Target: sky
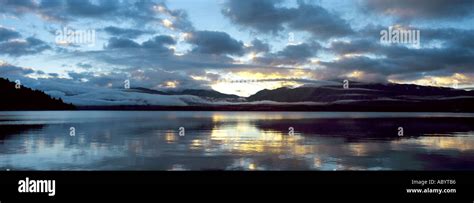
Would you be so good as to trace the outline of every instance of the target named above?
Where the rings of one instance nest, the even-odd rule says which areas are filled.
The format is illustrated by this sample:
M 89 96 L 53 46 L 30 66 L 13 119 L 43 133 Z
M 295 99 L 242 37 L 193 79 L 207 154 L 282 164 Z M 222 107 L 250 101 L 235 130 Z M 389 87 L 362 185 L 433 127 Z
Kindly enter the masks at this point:
M 80 93 L 89 93 L 81 97 L 100 97 L 101 92 L 90 92 L 95 89 L 106 90 L 111 94 L 120 94 L 126 80 L 132 87 L 142 87 L 159 90 L 202 89 L 211 89 L 224 93 L 248 96 L 261 90 L 319 84 L 325 81 L 336 81 L 387 82 L 463 88 L 472 88 L 474 83 L 474 0 L 343 0 L 339 1 L 327 0 L 306 1 L 302 0 L 134 0 L 0 0 L 0 77 L 16 80 L 57 97 L 76 96 Z M 381 32 L 390 30 L 414 34 L 407 40 L 396 40 L 397 33 L 392 33 L 390 43 L 381 40 Z

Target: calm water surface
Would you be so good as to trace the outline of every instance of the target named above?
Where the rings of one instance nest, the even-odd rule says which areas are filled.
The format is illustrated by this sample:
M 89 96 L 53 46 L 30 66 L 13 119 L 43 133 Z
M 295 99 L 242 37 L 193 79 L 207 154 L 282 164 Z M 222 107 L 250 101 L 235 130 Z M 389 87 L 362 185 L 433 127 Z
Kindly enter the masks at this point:
M 197 170 L 474 170 L 474 114 L 432 113 L 362 113 L 340 112 L 187 112 L 161 111 L 14 111 L 12 112 L 0 112 L 0 170 Z M 398 136 L 398 127 L 402 127 L 404 136 Z M 70 136 L 71 127 L 75 127 L 75 136 Z M 180 127 L 184 127 L 184 136 L 180 136 Z M 294 134 L 289 133 L 290 127 L 294 129 Z

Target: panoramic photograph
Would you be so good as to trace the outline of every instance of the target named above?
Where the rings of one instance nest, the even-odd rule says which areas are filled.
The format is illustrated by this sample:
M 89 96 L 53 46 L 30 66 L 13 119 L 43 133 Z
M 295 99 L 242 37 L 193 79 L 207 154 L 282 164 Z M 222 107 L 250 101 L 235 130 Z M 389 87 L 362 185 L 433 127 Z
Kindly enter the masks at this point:
M 474 5 L 474 1 L 420 0 L 351 0 L 306 0 L 83 0 L 0 0 L 0 171 L 420 171 L 474 171 Z

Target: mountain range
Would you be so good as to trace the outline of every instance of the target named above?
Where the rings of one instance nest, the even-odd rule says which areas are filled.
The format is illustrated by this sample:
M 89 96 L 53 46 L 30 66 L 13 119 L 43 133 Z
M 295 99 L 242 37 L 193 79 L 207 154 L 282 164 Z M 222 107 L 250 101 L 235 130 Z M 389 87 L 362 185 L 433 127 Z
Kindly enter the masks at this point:
M 409 112 L 424 111 L 432 111 L 436 112 L 440 111 L 459 112 L 474 112 L 474 92 L 465 90 L 442 87 L 423 86 L 410 84 L 378 83 L 367 83 L 351 82 L 350 88 L 343 88 L 342 83 L 340 86 L 332 84 L 315 86 L 305 86 L 294 88 L 283 87 L 271 90 L 262 90 L 248 97 L 240 97 L 236 95 L 225 94 L 212 90 L 196 90 L 190 89 L 178 91 L 161 91 L 144 88 L 133 88 L 126 91 L 157 95 L 187 95 L 197 97 L 201 100 L 186 101 L 187 105 L 183 106 L 165 105 L 151 105 L 145 106 L 135 105 L 83 107 L 87 109 L 93 108 L 102 109 L 100 108 L 112 109 L 131 109 L 138 110 L 142 109 L 165 110 L 221 110 L 238 111 L 242 110 L 275 111 L 405 111 Z
M 442 87 L 423 86 L 410 84 L 400 84 L 388 83 L 384 84 L 374 83 L 373 84 L 352 82 L 351 87 L 346 89 L 341 86 L 322 86 L 316 87 L 280 88 L 272 90 L 262 90 L 247 98 L 247 102 L 266 101 L 271 101 L 288 104 L 298 104 L 302 102 L 307 102 L 303 108 L 314 111 L 326 110 L 337 111 L 433 111 L 474 112 L 474 91 L 469 91 L 457 89 Z M 294 106 L 289 109 L 297 108 Z
M 343 88 L 343 86 L 298 87 L 299 88 L 288 88 L 284 87 L 272 90 L 262 90 L 247 98 L 248 101 L 258 101 L 267 100 L 281 102 L 299 102 L 303 101 L 320 102 L 328 102 L 345 103 L 363 101 L 408 101 L 417 102 L 439 100 L 447 100 L 474 97 L 474 92 L 457 89 L 441 87 L 423 86 L 408 84 L 396 84 L 392 83 L 382 84 L 375 83 L 373 84 L 352 82 L 350 88 Z
M 242 110 L 277 111 L 405 111 L 409 112 L 424 111 L 474 112 L 474 91 L 470 91 L 443 87 L 422 86 L 410 84 L 378 83 L 367 83 L 351 82 L 350 88 L 345 88 L 341 85 L 327 84 L 315 86 L 303 86 L 294 88 L 284 87 L 271 90 L 262 90 L 248 97 L 241 97 L 230 94 L 224 94 L 214 90 L 194 89 L 175 90 L 169 91 L 157 90 L 140 87 L 125 89 L 98 90 L 94 92 L 93 88 L 82 94 L 69 94 L 62 97 L 66 102 L 60 98 L 52 98 L 40 91 L 27 88 L 14 89 L 15 83 L 2 79 L 0 83 L 2 96 L 6 96 L 0 109 L 70 109 L 74 107 L 66 103 L 74 104 L 78 109 L 143 110 L 223 110 L 238 111 Z

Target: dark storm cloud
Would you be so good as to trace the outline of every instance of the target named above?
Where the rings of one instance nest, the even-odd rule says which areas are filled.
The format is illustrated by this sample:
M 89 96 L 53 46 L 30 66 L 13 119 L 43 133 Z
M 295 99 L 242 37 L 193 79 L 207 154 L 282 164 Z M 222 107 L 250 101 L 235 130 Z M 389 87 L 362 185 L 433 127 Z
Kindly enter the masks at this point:
M 116 11 L 120 8 L 119 1 L 109 1 L 111 0 L 103 1 L 97 1 L 93 3 L 91 1 L 87 0 L 82 1 L 72 0 L 68 0 L 70 1 L 65 1 L 65 6 L 72 15 L 83 16 L 93 16 L 91 17 L 102 16 Z
M 0 42 L 6 41 L 12 39 L 16 39 L 21 37 L 20 33 L 16 32 L 17 31 L 12 30 L 2 27 L 0 27 Z
M 142 46 L 145 48 L 160 48 L 164 46 L 165 45 L 172 45 L 176 44 L 176 42 L 171 36 L 165 35 L 159 35 L 143 43 Z
M 474 52 L 459 47 L 439 48 L 432 48 L 412 49 L 402 46 L 380 46 L 375 53 L 380 57 L 374 58 L 365 56 L 343 57 L 338 60 L 329 62 L 320 62 L 321 65 L 331 69 L 340 69 L 348 72 L 357 70 L 372 73 L 378 73 L 387 77 L 391 75 L 397 75 L 402 74 L 407 75 L 414 74 L 420 76 L 419 73 L 444 76 L 451 75 L 454 73 L 472 73 L 474 69 Z
M 34 2 L 33 0 L 0 0 L 0 5 L 2 5 L 0 8 L 0 12 L 17 13 L 22 13 L 34 8 L 37 6 Z
M 444 46 L 448 46 L 455 45 L 459 47 L 474 48 L 474 40 L 470 40 L 474 38 L 474 30 L 470 29 L 458 28 L 448 28 L 424 27 L 408 26 L 404 25 L 401 29 L 412 30 L 420 30 L 420 43 L 424 46 L 430 43 L 437 42 Z M 380 40 L 380 33 L 382 30 L 386 30 L 389 28 L 387 26 L 373 25 L 368 25 L 360 30 L 350 38 L 350 44 L 365 43 L 378 43 Z
M 226 1 L 225 5 L 222 11 L 223 14 L 229 18 L 234 23 L 246 26 L 253 28 L 258 31 L 265 32 L 271 32 L 275 33 L 284 29 L 283 24 L 285 22 L 290 18 L 290 14 L 288 9 L 277 7 L 283 1 L 279 0 L 241 0 L 239 1 Z
M 88 57 L 92 57 L 110 64 L 149 67 L 159 67 L 168 70 L 199 70 L 206 69 L 251 68 L 258 65 L 247 64 L 245 65 L 239 64 L 235 64 L 235 61 L 227 55 L 242 55 L 245 53 L 256 52 L 265 54 L 260 61 L 259 67 L 267 67 L 272 68 L 273 65 L 284 64 L 302 64 L 317 53 L 321 47 L 316 43 L 309 44 L 291 45 L 280 51 L 274 54 L 268 53 L 270 49 L 269 44 L 256 39 L 252 41 L 250 46 L 245 47 L 241 41 L 237 41 L 225 32 L 209 31 L 196 31 L 191 33 L 190 37 L 185 40 L 195 47 L 189 52 L 183 55 L 172 55 L 173 51 L 165 46 L 177 44 L 172 37 L 164 35 L 157 36 L 140 44 L 130 39 L 120 38 L 111 38 L 107 47 L 108 51 L 100 51 L 85 53 L 84 56 Z
M 356 70 L 363 71 L 369 73 L 377 73 L 385 77 L 403 77 L 407 80 L 418 79 L 427 75 L 438 76 L 450 76 L 455 73 L 467 73 L 469 74 L 474 72 L 474 43 L 472 40 L 474 37 L 474 30 L 455 28 L 429 28 L 405 27 L 407 29 L 420 30 L 421 48 L 415 48 L 401 44 L 381 44 L 379 36 L 380 31 L 387 28 L 379 26 L 369 26 L 362 30 L 350 40 L 346 41 L 334 41 L 324 50 L 339 55 L 339 60 L 324 62 L 319 63 L 330 69 L 336 69 L 347 73 Z M 346 54 L 360 54 L 351 56 L 343 56 Z
M 368 53 L 376 51 L 379 47 L 380 45 L 372 40 L 360 39 L 356 40 L 348 41 L 335 41 L 331 43 L 329 48 L 326 50 L 332 52 L 339 54 L 359 54 Z
M 4 55 L 15 56 L 15 57 L 19 56 L 35 54 L 39 53 L 45 50 L 50 49 L 50 46 L 48 45 L 43 41 L 33 37 L 29 37 L 24 40 L 14 40 L 3 42 L 0 43 L 0 55 Z
M 73 0 L 44 0 L 40 1 L 30 0 L 0 0 L 3 8 L 1 11 L 14 14 L 21 15 L 25 13 L 30 12 L 41 14 L 50 17 L 60 19 L 69 19 L 68 15 L 89 16 L 99 16 L 116 11 L 118 8 L 118 1 L 97 1 L 94 3 L 88 0 L 81 1 Z
M 103 62 L 115 66 L 123 68 L 138 67 L 150 67 L 159 68 L 168 71 L 199 71 L 211 69 L 221 70 L 230 69 L 263 67 L 272 68 L 272 67 L 264 65 L 242 64 L 236 64 L 232 58 L 224 54 L 208 54 L 193 52 L 189 52 L 183 55 L 178 55 L 172 54 L 172 50 L 163 52 L 157 51 L 154 49 L 140 48 L 116 48 L 98 51 L 91 51 L 68 53 L 62 56 L 66 58 L 75 58 L 79 60 L 94 60 L 98 62 Z
M 290 9 L 293 16 L 289 22 L 288 20 L 288 27 L 293 29 L 298 30 L 306 31 L 317 37 L 324 39 L 335 37 L 341 37 L 349 35 L 353 33 L 349 23 L 342 19 L 337 15 L 329 12 L 325 9 L 319 6 L 315 5 L 307 4 L 299 2 L 299 7 L 295 9 Z
M 338 59 L 331 61 L 325 61 L 319 62 L 319 65 L 326 67 L 325 72 L 333 76 L 340 77 L 345 75 L 354 71 L 363 71 L 364 75 L 359 79 L 367 81 L 387 81 L 387 79 L 395 79 L 408 81 L 422 78 L 426 76 L 450 76 L 456 73 L 472 73 L 474 69 L 474 48 L 468 39 L 473 35 L 472 30 L 466 30 L 449 28 L 423 29 L 412 27 L 405 27 L 408 29 L 416 29 L 421 31 L 421 48 L 415 48 L 401 44 L 380 44 L 380 31 L 387 28 L 380 26 L 368 26 L 360 31 L 349 40 L 343 41 L 333 41 L 323 50 L 338 55 Z
M 166 81 L 189 81 L 186 83 L 191 83 L 192 78 L 186 75 L 174 72 L 169 72 L 162 70 L 158 68 L 129 68 L 125 69 L 115 69 L 111 72 L 98 74 L 93 72 L 76 72 L 72 71 L 68 72 L 68 76 L 75 82 L 84 84 L 88 86 L 107 87 L 112 87 L 119 88 L 123 87 L 125 80 L 129 80 L 131 87 L 140 87 L 151 88 L 153 89 L 157 87 L 161 84 Z M 196 82 L 194 85 L 200 86 Z
M 308 58 L 314 56 L 317 52 L 320 47 L 320 45 L 316 43 L 312 44 L 302 43 L 303 44 L 293 45 L 289 45 L 275 55 L 283 57 L 287 59 L 296 60 L 300 60 Z
M 207 88 L 209 84 L 204 81 L 197 81 L 193 79 L 187 74 L 176 72 L 167 71 L 157 68 L 130 68 L 126 69 L 117 69 L 110 73 L 97 75 L 95 72 L 67 72 L 72 81 L 83 83 L 90 86 L 107 87 L 111 85 L 113 87 L 123 87 L 124 81 L 128 79 L 132 87 L 143 87 L 153 89 L 163 88 L 164 83 L 168 81 L 179 81 L 178 88 Z
M 195 46 L 193 52 L 197 53 L 210 54 L 225 54 L 242 55 L 244 52 L 244 47 L 242 42 L 237 40 L 233 38 L 228 34 L 224 32 L 212 31 L 197 31 L 192 33 L 192 34 L 187 41 Z
M 40 1 L 30 0 L 0 0 L 1 5 L 0 12 L 7 13 L 11 13 L 19 16 L 28 13 L 35 13 L 49 20 L 72 21 L 82 18 L 91 18 L 103 20 L 129 20 L 138 23 L 145 23 L 153 21 L 162 20 L 156 16 L 153 7 L 162 1 L 145 0 L 125 1 L 99 0 L 85 0 L 81 1 L 75 0 L 44 0 Z
M 146 34 L 150 34 L 153 32 L 148 31 L 144 31 L 136 29 L 126 28 L 121 28 L 113 26 L 107 26 L 109 27 L 105 27 L 103 30 L 109 34 L 117 37 L 128 38 L 136 38 L 142 35 Z
M 140 46 L 140 45 L 132 40 L 125 38 L 121 38 L 113 37 L 109 39 L 107 46 L 108 49 L 123 48 L 139 48 Z
M 364 7 L 369 11 L 373 11 L 379 13 L 391 15 L 404 19 L 428 19 L 426 20 L 465 18 L 471 16 L 472 16 L 474 8 L 474 1 L 470 0 L 400 0 L 394 1 L 392 0 L 363 0 Z
M 177 43 L 176 42 L 172 37 L 165 35 L 160 35 L 152 38 L 140 44 L 130 39 L 124 38 L 118 38 L 114 37 L 110 38 L 106 47 L 108 49 L 127 49 L 124 51 L 128 51 L 133 52 L 137 50 L 133 50 L 137 48 L 138 48 L 155 53 L 169 53 L 169 54 L 173 53 L 173 50 L 165 46 L 169 45 L 173 45 Z
M 233 60 L 227 56 L 211 55 L 207 54 L 191 53 L 181 56 L 159 53 L 151 52 L 147 50 L 143 50 L 135 53 L 123 53 L 120 58 L 120 55 L 109 55 L 105 52 L 104 55 L 98 55 L 99 59 L 107 62 L 112 64 L 121 65 L 127 65 L 131 67 L 135 66 L 148 67 L 159 67 L 163 69 L 172 71 L 177 70 L 202 69 L 220 69 L 231 68 L 237 66 L 237 65 L 232 64 Z
M 340 37 L 352 34 L 353 32 L 349 24 L 338 16 L 317 5 L 308 4 L 302 1 L 298 1 L 298 6 L 295 8 L 288 8 L 280 6 L 282 1 L 262 0 L 240 0 L 238 1 L 226 1 L 224 8 L 222 9 L 222 13 L 230 19 L 234 23 L 251 28 L 260 32 L 267 33 L 273 33 L 275 34 L 283 30 L 287 27 L 297 30 L 306 31 L 310 33 L 317 38 L 326 39 L 334 37 Z
M 0 75 L 1 77 L 14 76 L 24 76 L 36 72 L 30 69 L 20 67 L 5 63 L 4 64 L 0 64 Z
M 266 64 L 274 66 L 275 65 L 291 65 L 302 64 L 307 63 L 309 58 L 316 56 L 321 47 L 319 44 L 315 43 L 309 44 L 303 43 L 296 45 L 289 45 L 279 52 L 266 54 L 262 57 L 258 57 L 254 59 L 257 63 L 262 64 Z
M 262 42 L 262 41 L 258 39 L 255 39 L 251 41 L 251 46 L 247 47 L 246 48 L 246 52 L 250 52 L 263 53 L 269 52 L 270 48 L 270 45 L 268 43 Z
M 423 40 L 427 42 L 431 42 L 436 41 L 441 42 L 444 47 L 455 47 L 462 48 L 468 50 L 474 51 L 474 30 L 465 29 L 443 28 L 435 28 L 431 29 L 423 29 L 422 32 Z
M 446 50 L 455 48 L 464 50 L 468 53 L 474 51 L 474 30 L 470 29 L 450 28 L 427 28 L 407 27 L 403 29 L 414 30 L 420 30 L 420 42 L 422 47 L 437 47 L 440 49 L 446 49 Z M 406 52 L 406 50 L 401 48 L 395 44 L 388 46 L 382 46 L 380 43 L 380 30 L 388 29 L 381 26 L 376 27 L 369 27 L 364 29 L 358 34 L 359 36 L 354 38 L 349 41 L 338 41 L 332 42 L 327 50 L 330 51 L 341 54 L 352 53 L 361 53 L 384 54 L 387 50 Z
M 385 63 L 391 61 L 391 59 L 381 60 L 375 60 L 365 56 L 359 56 L 357 57 L 350 57 L 344 58 L 331 62 L 320 62 L 320 64 L 328 68 L 332 69 L 336 69 L 345 70 L 346 72 L 350 72 L 356 70 L 360 71 L 377 72 L 384 74 L 389 74 L 402 71 L 398 68 L 403 68 L 390 63 Z M 405 69 L 409 69 L 407 67 L 403 67 Z

